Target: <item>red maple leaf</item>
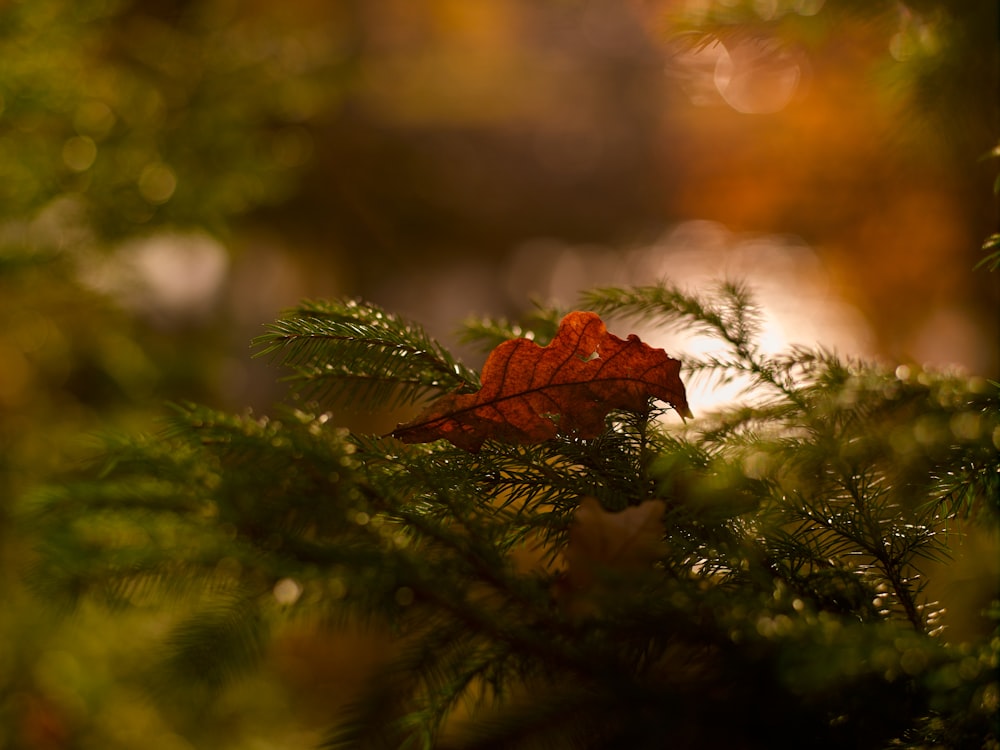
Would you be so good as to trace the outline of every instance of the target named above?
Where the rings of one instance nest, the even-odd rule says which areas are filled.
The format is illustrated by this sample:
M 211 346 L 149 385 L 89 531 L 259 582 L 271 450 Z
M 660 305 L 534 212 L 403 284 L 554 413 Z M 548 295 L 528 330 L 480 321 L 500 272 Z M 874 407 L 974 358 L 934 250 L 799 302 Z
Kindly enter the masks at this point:
M 679 377 L 680 362 L 641 342 L 633 333 L 625 341 L 607 332 L 605 324 L 594 312 L 572 312 L 561 321 L 555 338 L 544 348 L 525 338 L 506 341 L 491 352 L 483 368 L 480 391 L 468 394 L 448 394 L 437 400 L 414 420 L 400 425 L 390 434 L 407 443 L 428 442 L 442 438 L 470 452 L 477 452 L 486 438 L 518 443 L 537 443 L 551 438 L 559 432 L 590 438 L 603 432 L 605 417 L 613 410 L 645 411 L 650 396 L 669 403 L 683 416 L 690 416 L 684 386 Z

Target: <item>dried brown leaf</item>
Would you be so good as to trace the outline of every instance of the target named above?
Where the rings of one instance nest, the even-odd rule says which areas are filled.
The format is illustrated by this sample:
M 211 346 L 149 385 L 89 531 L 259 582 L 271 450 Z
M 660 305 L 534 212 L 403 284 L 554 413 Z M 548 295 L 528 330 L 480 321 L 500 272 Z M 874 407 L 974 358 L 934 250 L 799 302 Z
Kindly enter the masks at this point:
M 625 341 L 607 332 L 604 322 L 593 312 L 572 312 L 563 319 L 553 340 L 544 348 L 525 338 L 505 341 L 490 354 L 483 368 L 481 390 L 470 394 L 449 394 L 440 398 L 414 420 L 398 426 L 391 434 L 404 442 L 417 443 L 446 439 L 463 449 L 476 453 L 487 438 L 516 443 L 538 443 L 553 437 L 559 432 L 587 438 L 601 434 L 607 414 L 616 409 L 636 411 L 646 410 L 650 396 L 671 404 L 682 416 L 690 415 L 684 386 L 679 376 L 680 362 L 669 357 L 663 350 L 650 347 L 631 334 Z

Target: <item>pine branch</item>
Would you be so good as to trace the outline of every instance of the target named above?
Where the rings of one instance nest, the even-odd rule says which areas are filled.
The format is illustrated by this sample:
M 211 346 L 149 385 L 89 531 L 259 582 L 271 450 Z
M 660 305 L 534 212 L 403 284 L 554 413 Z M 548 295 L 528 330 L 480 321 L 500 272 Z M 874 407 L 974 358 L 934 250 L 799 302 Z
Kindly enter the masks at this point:
M 263 657 L 268 625 L 251 599 L 238 598 L 203 609 L 174 628 L 167 641 L 167 650 L 164 667 L 169 683 L 189 689 L 193 685 L 200 685 L 214 692 L 253 670 Z
M 670 432 L 653 409 L 608 414 L 603 432 L 588 440 L 565 434 L 525 446 L 490 439 L 474 454 L 441 442 L 409 445 L 387 437 L 352 435 L 330 424 L 330 415 L 289 408 L 279 419 L 178 405 L 156 437 L 114 437 L 98 475 L 37 494 L 30 517 L 42 540 L 35 578 L 53 599 L 103 598 L 108 604 L 149 606 L 170 594 L 192 611 L 171 640 L 173 685 L 191 679 L 208 695 L 254 667 L 270 629 L 286 615 L 328 622 L 347 616 L 392 627 L 406 648 L 329 738 L 328 747 L 387 748 L 580 746 L 773 746 L 790 731 L 811 747 L 887 747 L 909 730 L 927 737 L 931 687 L 969 656 L 942 652 L 935 604 L 927 601 L 918 565 L 947 553 L 946 523 L 975 505 L 990 509 L 999 475 L 994 439 L 1000 420 L 996 389 L 944 374 L 905 376 L 817 349 L 764 356 L 755 340 L 760 316 L 745 288 L 730 283 L 702 299 L 666 286 L 596 292 L 590 297 L 599 308 L 713 335 L 728 345 L 728 354 L 692 361 L 692 369 L 725 378 L 749 375 L 748 401 Z M 280 322 L 258 345 L 315 387 L 374 406 L 442 389 L 474 388 L 478 381 L 423 334 L 371 306 L 310 303 Z M 601 545 L 621 542 L 608 531 L 642 507 L 658 514 L 648 549 L 616 551 L 605 566 Z M 965 702 L 949 714 L 955 736 L 984 721 L 964 682 Z M 492 322 L 472 331 L 484 339 L 515 331 Z M 279 606 L 280 582 L 297 592 Z M 517 556 L 528 545 L 538 547 L 528 563 Z M 468 726 L 454 720 L 466 709 Z
M 465 321 L 459 332 L 459 338 L 464 343 L 473 344 L 488 352 L 505 341 L 516 338 L 527 338 L 543 346 L 547 345 L 555 335 L 560 321 L 565 313 L 561 310 L 536 306 L 532 313 L 521 319 L 518 324 L 502 318 L 472 318 Z
M 278 363 L 293 369 L 295 373 L 287 378 L 303 398 L 328 400 L 362 409 L 386 408 L 418 401 L 437 391 L 474 391 L 478 386 L 478 376 L 456 360 L 417 325 L 402 320 L 371 304 L 350 301 L 306 303 L 267 326 L 269 332 L 256 338 L 252 344 L 259 348 L 255 356 L 268 356 Z
M 749 388 L 767 384 L 796 404 L 800 401 L 794 382 L 782 369 L 779 362 L 763 355 L 755 339 L 760 333 L 762 313 L 749 288 L 743 283 L 729 281 L 720 283 L 709 296 L 701 296 L 687 293 L 670 284 L 624 289 L 598 289 L 583 295 L 584 304 L 602 314 L 618 315 L 658 322 L 668 328 L 681 329 L 688 333 L 711 336 L 728 345 L 731 359 L 693 360 L 696 368 L 713 372 L 724 378 L 743 373 L 751 375 L 753 381 Z
M 740 357 L 745 359 L 754 346 L 753 338 L 759 333 L 761 311 L 754 301 L 747 286 L 734 282 L 723 282 L 707 297 L 686 293 L 675 286 L 664 283 L 655 286 L 635 287 L 629 289 L 607 288 L 593 290 L 584 294 L 582 299 L 587 308 L 600 314 L 617 315 L 657 322 L 667 327 L 680 328 L 690 333 L 708 335 L 729 343 Z

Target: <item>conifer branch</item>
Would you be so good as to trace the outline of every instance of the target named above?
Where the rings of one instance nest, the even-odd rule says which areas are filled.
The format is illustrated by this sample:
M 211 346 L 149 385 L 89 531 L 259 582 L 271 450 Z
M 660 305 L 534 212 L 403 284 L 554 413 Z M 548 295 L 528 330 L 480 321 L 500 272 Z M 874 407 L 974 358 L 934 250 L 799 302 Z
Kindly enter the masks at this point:
M 502 318 L 470 318 L 464 322 L 459 332 L 459 339 L 464 343 L 473 344 L 488 352 L 505 341 L 517 338 L 527 338 L 543 346 L 547 345 L 555 335 L 560 321 L 565 313 L 559 309 L 537 306 L 533 311 L 518 323 Z
M 668 328 L 682 329 L 689 333 L 711 336 L 728 345 L 732 353 L 729 359 L 692 360 L 692 366 L 699 371 L 710 371 L 724 378 L 742 372 L 752 375 L 754 385 L 769 385 L 796 404 L 800 400 L 793 380 L 784 372 L 781 363 L 762 354 L 756 340 L 761 328 L 762 313 L 746 284 L 730 281 L 719 283 L 711 295 L 703 296 L 687 293 L 670 284 L 624 289 L 607 288 L 590 291 L 583 296 L 583 303 L 601 314 L 618 315 L 658 322 Z
M 935 680 L 957 682 L 963 707 L 946 714 L 955 737 L 990 725 L 973 698 L 988 682 L 967 663 L 968 653 L 949 652 L 920 574 L 922 561 L 947 555 L 947 522 L 974 512 L 979 522 L 995 523 L 1000 405 L 996 389 L 953 375 L 925 373 L 913 378 L 816 349 L 764 356 L 754 339 L 760 319 L 747 289 L 724 284 L 715 296 L 698 298 L 666 286 L 594 292 L 594 306 L 717 336 L 729 352 L 691 363 L 693 371 L 750 376 L 750 400 L 670 431 L 655 409 L 609 412 L 596 438 L 564 434 L 526 445 L 489 438 L 475 454 L 443 442 L 404 444 L 392 438 L 351 434 L 330 424 L 331 415 L 290 408 L 275 418 L 177 405 L 158 436 L 111 437 L 105 462 L 92 475 L 37 494 L 29 515 L 42 540 L 33 580 L 48 597 L 72 603 L 89 596 L 116 606 L 144 606 L 166 595 L 192 609 L 171 636 L 167 677 L 177 688 L 193 680 L 208 694 L 251 670 L 284 616 L 388 624 L 406 647 L 327 738 L 331 748 L 630 746 L 684 739 L 690 746 L 773 746 L 790 731 L 811 747 L 887 746 L 929 736 Z M 473 388 L 478 379 L 422 333 L 371 306 L 310 303 L 278 323 L 257 345 L 328 395 L 382 406 L 434 391 Z M 602 564 L 615 525 L 643 507 L 659 513 L 648 549 L 619 549 Z M 297 592 L 278 607 L 279 582 Z M 486 337 L 502 332 L 498 322 L 477 330 Z M 782 720 L 763 721 L 777 704 L 783 707 Z M 192 671 L 205 658 L 204 676 Z
M 259 348 L 255 356 L 268 356 L 278 363 L 295 370 L 287 379 L 304 398 L 333 401 L 363 409 L 386 408 L 417 401 L 436 391 L 470 391 L 478 388 L 478 376 L 456 360 L 419 326 L 402 320 L 374 305 L 353 301 L 305 303 L 267 326 L 268 332 L 256 338 L 252 344 Z

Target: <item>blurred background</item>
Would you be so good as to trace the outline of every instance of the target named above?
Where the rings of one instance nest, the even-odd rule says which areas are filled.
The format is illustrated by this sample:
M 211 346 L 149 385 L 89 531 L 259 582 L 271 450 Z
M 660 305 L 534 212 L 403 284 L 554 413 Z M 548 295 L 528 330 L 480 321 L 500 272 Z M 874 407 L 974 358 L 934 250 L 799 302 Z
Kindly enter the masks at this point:
M 997 230 L 996 200 L 998 111 L 997 3 L 990 0 L 328 0 L 7 0 L 0 4 L 0 581 L 7 605 L 0 610 L 0 748 L 122 747 L 305 747 L 316 740 L 325 709 L 349 691 L 350 675 L 379 657 L 376 635 L 358 632 L 348 650 L 288 635 L 264 674 L 205 713 L 168 716 L 135 691 L 127 676 L 164 625 L 148 615 L 82 611 L 63 621 L 23 591 L 19 578 L 31 552 L 9 530 L 18 496 L 72 463 L 95 429 L 150 430 L 169 399 L 266 411 L 285 394 L 272 367 L 251 358 L 248 342 L 282 309 L 308 297 L 359 296 L 417 320 L 449 344 L 459 321 L 474 313 L 518 317 L 536 301 L 569 307 L 591 285 L 650 284 L 665 278 L 696 289 L 716 278 L 744 278 L 756 287 L 767 312 L 766 346 L 821 343 L 845 353 L 1000 377 L 998 275 L 975 269 L 985 237 Z M 696 412 L 718 400 L 708 391 L 691 400 Z

